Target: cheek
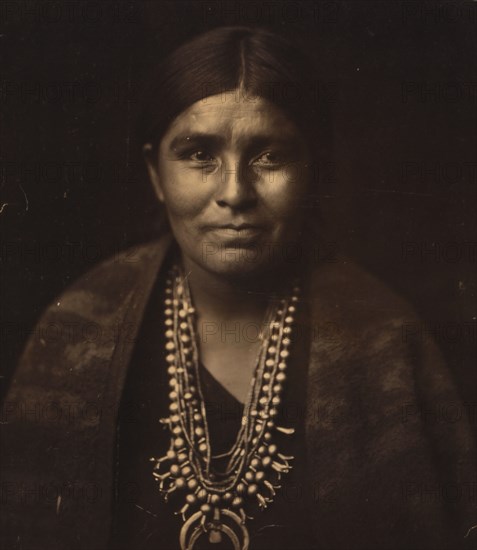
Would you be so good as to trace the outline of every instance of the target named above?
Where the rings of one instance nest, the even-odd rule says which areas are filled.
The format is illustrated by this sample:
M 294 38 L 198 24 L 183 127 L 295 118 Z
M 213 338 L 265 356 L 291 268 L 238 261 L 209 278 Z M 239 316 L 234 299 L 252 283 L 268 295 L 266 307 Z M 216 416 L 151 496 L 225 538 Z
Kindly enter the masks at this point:
M 199 170 L 192 170 L 185 168 L 180 168 L 178 164 L 164 162 L 159 172 L 160 179 L 164 196 L 164 200 L 166 208 L 170 216 L 177 218 L 192 218 L 203 210 L 210 200 L 210 191 L 209 186 L 203 180 L 202 172 Z
M 275 218 L 284 220 L 297 217 L 299 211 L 303 206 L 306 201 L 309 185 L 309 177 L 305 170 L 299 166 L 290 166 L 282 170 L 272 171 L 261 177 L 261 193 L 263 201 L 269 211 Z

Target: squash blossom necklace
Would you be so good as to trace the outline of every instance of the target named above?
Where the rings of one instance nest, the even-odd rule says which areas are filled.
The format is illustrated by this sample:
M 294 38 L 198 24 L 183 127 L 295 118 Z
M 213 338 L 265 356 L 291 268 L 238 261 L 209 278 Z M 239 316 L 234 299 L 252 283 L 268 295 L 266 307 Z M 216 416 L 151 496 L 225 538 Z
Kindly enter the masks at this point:
M 179 537 L 181 550 L 192 550 L 199 537 L 208 536 L 210 543 L 219 543 L 225 535 L 231 542 L 234 550 L 248 550 L 250 538 L 246 523 L 251 517 L 246 514 L 246 509 L 256 505 L 263 510 L 272 502 L 281 476 L 290 470 L 293 457 L 281 454 L 273 440 L 275 431 L 287 434 L 293 434 L 295 429 L 277 426 L 275 422 L 286 376 L 292 329 L 300 289 L 295 285 L 291 294 L 268 308 L 267 317 L 267 329 L 263 337 L 237 437 L 232 447 L 224 454 L 212 456 L 205 406 L 199 378 L 199 355 L 195 327 L 195 314 L 187 282 L 181 267 L 174 266 L 166 278 L 165 301 L 166 359 L 169 377 L 170 393 L 169 417 L 160 420 L 171 432 L 170 448 L 164 456 L 150 459 L 154 464 L 153 475 L 166 502 L 171 494 L 178 491 L 183 505 L 176 513 L 181 515 L 184 522 Z M 229 459 L 225 469 L 214 470 L 213 459 Z

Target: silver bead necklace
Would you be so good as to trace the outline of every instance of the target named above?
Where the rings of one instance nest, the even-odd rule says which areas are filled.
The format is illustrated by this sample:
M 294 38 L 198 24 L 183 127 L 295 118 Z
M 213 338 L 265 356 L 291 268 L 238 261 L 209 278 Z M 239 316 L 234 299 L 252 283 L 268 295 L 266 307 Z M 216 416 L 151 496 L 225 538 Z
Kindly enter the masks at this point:
M 224 535 L 229 538 L 235 550 L 248 550 L 250 539 L 247 527 L 247 509 L 254 505 L 263 510 L 273 501 L 281 475 L 290 471 L 292 456 L 284 456 L 273 442 L 275 431 L 290 435 L 295 429 L 277 426 L 275 420 L 278 414 L 290 351 L 292 329 L 300 290 L 296 284 L 291 293 L 274 306 L 269 306 L 267 314 L 267 330 L 262 341 L 238 433 L 235 442 L 229 451 L 217 457 L 212 456 L 205 404 L 199 377 L 199 354 L 195 326 L 195 314 L 188 285 L 181 266 L 175 265 L 168 274 L 165 292 L 165 344 L 170 393 L 169 416 L 159 420 L 169 428 L 171 435 L 170 447 L 163 457 L 149 459 L 154 463 L 153 476 L 166 502 L 171 494 L 178 491 L 184 505 L 175 514 L 181 514 L 184 523 L 179 535 L 181 550 L 192 550 L 197 540 L 207 534 L 211 543 L 219 543 Z M 224 470 L 214 468 L 214 458 L 229 458 Z

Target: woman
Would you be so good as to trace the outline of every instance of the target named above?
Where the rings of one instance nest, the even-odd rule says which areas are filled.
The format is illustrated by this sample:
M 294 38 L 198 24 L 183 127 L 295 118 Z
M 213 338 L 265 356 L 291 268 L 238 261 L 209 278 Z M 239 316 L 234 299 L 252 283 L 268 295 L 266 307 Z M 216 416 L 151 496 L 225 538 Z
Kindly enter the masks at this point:
M 435 346 L 401 337 L 403 324 L 415 319 L 411 308 L 352 262 L 316 262 L 312 252 L 319 238 L 312 177 L 314 164 L 329 155 L 327 119 L 313 95 L 313 75 L 308 62 L 290 43 L 267 31 L 244 28 L 219 28 L 195 39 L 170 56 L 159 68 L 141 123 L 141 138 L 151 182 L 168 215 L 167 235 L 97 267 L 66 291 L 45 314 L 41 324 L 58 327 L 62 338 L 30 340 L 6 402 L 37 404 L 50 414 L 13 414 L 4 434 L 7 450 L 6 478 L 13 483 L 6 506 L 7 530 L 19 548 L 118 549 L 172 548 L 303 549 L 451 549 L 471 542 L 475 518 L 468 498 L 446 498 L 442 488 L 475 485 L 474 450 L 467 421 L 451 424 L 428 421 L 422 411 L 458 403 L 458 398 Z M 100 326 L 95 338 L 65 338 L 65 326 Z M 65 415 L 74 402 L 77 414 Z

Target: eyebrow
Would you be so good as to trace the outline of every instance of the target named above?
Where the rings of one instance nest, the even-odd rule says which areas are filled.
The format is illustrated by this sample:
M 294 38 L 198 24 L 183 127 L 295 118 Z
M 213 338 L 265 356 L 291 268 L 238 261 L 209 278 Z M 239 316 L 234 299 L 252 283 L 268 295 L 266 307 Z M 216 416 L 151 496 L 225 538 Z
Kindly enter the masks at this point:
M 199 143 L 203 145 L 216 148 L 224 144 L 224 138 L 218 135 L 211 134 L 205 133 L 182 133 L 175 137 L 171 142 L 169 148 L 173 151 Z
M 288 148 L 293 147 L 297 147 L 300 141 L 298 136 L 294 136 L 287 137 L 264 134 L 260 134 L 251 137 L 247 143 L 247 147 L 252 149 L 266 147 L 264 146 L 270 145 Z
M 173 151 L 197 144 L 212 148 L 218 148 L 224 145 L 226 139 L 222 136 L 214 134 L 195 132 L 197 133 L 182 133 L 175 137 L 171 142 L 169 148 Z M 264 147 L 268 145 L 287 147 L 293 146 L 294 147 L 298 146 L 299 138 L 295 136 L 286 137 L 269 134 L 257 134 L 247 139 L 247 148 L 251 149 Z M 240 138 L 238 141 L 242 141 Z

